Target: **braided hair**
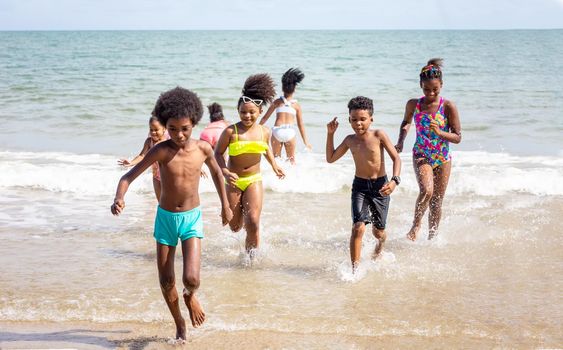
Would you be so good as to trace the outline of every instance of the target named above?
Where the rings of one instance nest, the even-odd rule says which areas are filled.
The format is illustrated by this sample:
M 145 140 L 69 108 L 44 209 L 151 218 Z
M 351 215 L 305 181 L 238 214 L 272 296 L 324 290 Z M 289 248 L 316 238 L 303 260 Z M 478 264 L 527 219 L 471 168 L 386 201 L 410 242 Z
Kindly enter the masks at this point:
M 268 74 L 262 73 L 260 74 L 252 75 L 249 77 L 247 79 L 242 90 L 242 95 L 252 99 L 258 99 L 263 101 L 264 105 L 268 104 L 272 102 L 275 96 L 275 86 L 274 82 Z M 237 108 L 243 103 L 243 99 L 241 95 L 238 101 Z
M 305 76 L 301 70 L 297 68 L 291 68 L 285 72 L 282 77 L 282 89 L 284 93 L 290 94 L 294 92 L 297 84 L 303 80 Z
M 420 82 L 426 81 L 434 79 L 439 79 L 440 82 L 442 82 L 442 73 L 443 59 L 439 58 L 433 58 L 428 61 L 427 65 L 422 68 L 419 75 L 420 79 Z

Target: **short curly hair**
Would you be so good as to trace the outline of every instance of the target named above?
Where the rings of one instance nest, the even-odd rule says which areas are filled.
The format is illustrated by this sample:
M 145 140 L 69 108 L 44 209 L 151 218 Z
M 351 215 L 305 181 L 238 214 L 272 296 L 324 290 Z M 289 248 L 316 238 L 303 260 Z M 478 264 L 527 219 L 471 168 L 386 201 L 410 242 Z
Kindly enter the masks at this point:
M 175 88 L 161 94 L 158 99 L 152 112 L 152 115 L 158 118 L 162 125 L 166 126 L 168 120 L 172 118 L 176 119 L 189 118 L 194 126 L 201 120 L 203 113 L 203 107 L 198 95 L 191 91 L 178 86 Z
M 296 68 L 291 68 L 283 74 L 282 79 L 282 89 L 284 93 L 289 93 L 289 94 L 294 92 L 297 85 L 299 83 L 304 79 L 305 75 L 300 69 Z
M 358 96 L 353 98 L 349 101 L 348 105 L 349 113 L 353 110 L 366 110 L 368 111 L 370 116 L 374 115 L 373 114 L 373 101 L 369 98 L 362 96 Z
M 263 74 L 258 74 L 248 77 L 246 81 L 242 90 L 242 95 L 254 99 L 258 99 L 262 100 L 265 105 L 271 103 L 276 95 L 275 90 L 275 85 L 273 80 L 268 74 L 262 73 Z M 242 96 L 238 99 L 237 108 L 239 108 L 243 101 Z

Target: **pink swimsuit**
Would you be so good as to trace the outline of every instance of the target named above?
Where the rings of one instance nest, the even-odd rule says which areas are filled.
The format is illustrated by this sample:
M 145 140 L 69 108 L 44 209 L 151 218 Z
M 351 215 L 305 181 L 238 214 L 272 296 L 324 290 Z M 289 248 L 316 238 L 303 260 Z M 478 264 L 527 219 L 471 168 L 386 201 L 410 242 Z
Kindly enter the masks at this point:
M 220 136 L 223 131 L 228 125 L 224 120 L 218 120 L 220 121 L 213 122 L 207 125 L 200 135 L 200 139 L 208 142 L 214 148 Z

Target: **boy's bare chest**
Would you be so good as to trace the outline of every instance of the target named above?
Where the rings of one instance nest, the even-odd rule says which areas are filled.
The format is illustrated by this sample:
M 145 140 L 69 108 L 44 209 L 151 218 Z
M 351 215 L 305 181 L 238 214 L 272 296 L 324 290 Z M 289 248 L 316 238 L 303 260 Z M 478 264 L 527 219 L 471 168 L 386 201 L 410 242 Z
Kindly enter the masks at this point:
M 201 153 L 202 152 L 183 152 L 172 157 L 165 166 L 170 173 L 180 176 L 185 176 L 193 173 L 199 176 L 200 170 L 205 159 Z
M 379 159 L 381 152 L 381 144 L 378 139 L 374 138 L 370 138 L 369 140 L 357 142 L 353 142 L 350 146 L 350 149 L 354 157 L 359 157 L 367 159 Z

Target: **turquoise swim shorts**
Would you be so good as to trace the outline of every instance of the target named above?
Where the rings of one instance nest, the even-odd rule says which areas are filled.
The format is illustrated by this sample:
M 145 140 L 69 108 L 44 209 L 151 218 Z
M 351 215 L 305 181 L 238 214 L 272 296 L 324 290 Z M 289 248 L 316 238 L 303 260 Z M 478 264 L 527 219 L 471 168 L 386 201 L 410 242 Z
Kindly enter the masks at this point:
M 202 213 L 200 207 L 197 207 L 185 212 L 172 212 L 165 210 L 158 206 L 155 220 L 154 233 L 155 240 L 159 243 L 170 246 L 176 246 L 178 242 L 178 237 L 182 242 L 193 237 L 203 238 L 203 228 Z

